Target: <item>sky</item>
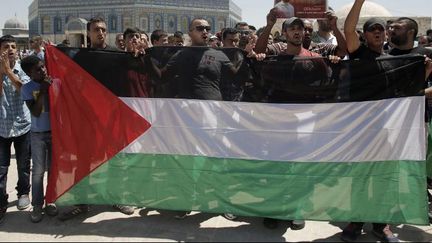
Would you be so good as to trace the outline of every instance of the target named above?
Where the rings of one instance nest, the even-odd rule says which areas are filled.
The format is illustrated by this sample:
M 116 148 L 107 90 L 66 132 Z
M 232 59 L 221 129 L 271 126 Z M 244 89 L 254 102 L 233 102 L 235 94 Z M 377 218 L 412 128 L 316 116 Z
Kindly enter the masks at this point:
M 366 0 L 368 1 L 372 1 L 382 5 L 388 9 L 394 16 L 432 16 L 432 0 Z M 273 6 L 274 0 L 232 0 L 243 9 L 243 20 L 254 26 L 259 27 L 264 26 L 266 21 L 266 16 L 268 12 Z M 0 0 L 0 3 L 3 3 L 0 9 L 0 28 L 3 28 L 4 23 L 7 19 L 11 18 L 16 14 L 19 19 L 26 23 L 28 22 L 28 7 L 33 0 Z M 333 9 L 337 10 L 345 5 L 353 2 L 353 0 L 328 0 Z

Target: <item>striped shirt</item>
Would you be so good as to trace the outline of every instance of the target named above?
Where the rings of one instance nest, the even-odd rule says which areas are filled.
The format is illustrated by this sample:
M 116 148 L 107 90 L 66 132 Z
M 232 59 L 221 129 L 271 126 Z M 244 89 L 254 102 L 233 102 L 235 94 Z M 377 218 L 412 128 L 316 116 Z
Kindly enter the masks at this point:
M 20 92 L 12 85 L 12 81 L 5 75 L 2 80 L 3 84 L 3 89 L 0 95 L 0 137 L 7 138 L 18 137 L 30 131 L 31 121 L 30 112 L 25 103 L 21 98 Z M 12 71 L 19 77 L 19 78 L 24 84 L 30 81 L 29 77 L 27 76 L 21 68 L 20 64 L 17 61 Z

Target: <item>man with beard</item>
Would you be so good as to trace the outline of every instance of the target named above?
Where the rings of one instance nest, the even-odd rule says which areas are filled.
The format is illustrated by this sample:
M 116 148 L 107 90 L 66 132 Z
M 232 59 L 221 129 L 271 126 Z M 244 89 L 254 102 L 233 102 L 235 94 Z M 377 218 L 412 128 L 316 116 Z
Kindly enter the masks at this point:
M 311 52 L 304 48 L 303 47 L 303 43 L 305 35 L 305 26 L 304 21 L 300 19 L 295 17 L 288 19 L 284 22 L 282 27 L 282 31 L 285 36 L 287 43 L 275 43 L 271 45 L 267 45 L 270 32 L 277 20 L 276 10 L 273 8 L 267 16 L 267 24 L 263 32 L 259 37 L 256 43 L 255 50 L 256 53 L 264 53 L 270 55 L 283 55 L 306 56 L 320 56 L 319 54 Z
M 366 43 L 361 43 L 356 28 L 360 15 L 361 10 L 365 0 L 356 0 L 350 12 L 347 17 L 345 24 L 345 35 L 350 59 L 365 60 L 369 60 L 374 61 L 376 58 L 384 55 L 383 48 L 386 37 L 385 29 L 386 23 L 384 20 L 377 18 L 372 18 L 366 21 L 363 27 L 364 36 Z M 373 223 L 373 234 L 375 235 L 385 242 L 399 242 L 399 239 L 391 232 L 389 224 L 383 224 Z M 348 242 L 353 242 L 361 235 L 364 223 L 358 222 L 351 222 L 343 231 L 341 237 L 342 240 Z M 370 69 L 374 69 L 371 65 Z
M 395 56 L 409 54 L 419 54 L 425 56 L 426 72 L 426 80 L 428 84 L 428 88 L 424 91 L 427 99 L 432 99 L 432 88 L 429 84 L 432 79 L 431 73 L 432 71 L 432 64 L 431 60 L 432 56 L 432 50 L 420 45 L 418 47 L 414 47 L 414 42 L 417 36 L 418 32 L 418 25 L 416 21 L 410 18 L 405 17 L 401 17 L 392 23 L 389 28 L 389 35 L 390 41 L 394 48 L 388 53 Z M 431 116 L 431 112 L 432 108 L 429 100 L 428 105 L 426 112 L 427 116 L 427 121 L 430 122 Z M 429 206 L 429 220 L 432 220 L 432 212 Z M 432 195 L 427 191 L 429 198 L 429 202 L 432 203 Z M 428 184 L 431 188 L 432 179 L 428 177 Z
M 401 17 L 392 23 L 389 27 L 389 35 L 390 41 L 394 48 L 388 53 L 391 55 L 417 54 L 428 56 L 430 59 L 432 56 L 432 51 L 428 49 L 421 46 L 414 47 L 414 42 L 418 34 L 418 25 L 416 21 L 410 18 L 405 17 Z
M 432 65 L 431 61 L 432 55 L 432 50 L 429 49 L 422 46 L 414 47 L 414 43 L 416 38 L 418 34 L 418 25 L 416 21 L 410 18 L 406 17 L 401 17 L 392 23 L 389 28 L 389 35 L 390 41 L 394 48 L 388 53 L 395 56 L 409 54 L 419 54 L 425 56 L 426 72 L 426 79 L 431 80 Z M 427 98 L 432 98 L 432 87 L 425 90 L 425 94 Z
M 284 22 L 282 27 L 282 31 L 285 36 L 287 42 L 284 46 L 279 43 L 274 44 L 267 47 L 267 51 L 261 51 L 266 48 L 257 48 L 254 50 L 258 53 L 264 53 L 276 55 L 284 55 L 306 57 L 320 57 L 321 55 L 310 51 L 304 48 L 303 45 L 305 34 L 305 25 L 303 21 L 299 18 L 295 17 L 288 19 Z M 261 43 L 267 43 L 268 37 L 269 32 L 274 24 L 277 17 L 273 8 L 267 17 L 267 26 L 263 34 L 259 38 L 258 42 L 261 41 Z M 264 218 L 263 222 L 264 226 L 270 229 L 274 229 L 278 227 L 278 220 L 270 218 Z M 301 229 L 305 227 L 305 222 L 302 220 L 291 220 L 290 223 L 290 227 L 295 230 Z M 318 63 L 323 60 L 317 60 Z M 272 97 L 272 102 L 274 101 Z
M 316 22 L 318 22 L 318 31 L 313 33 L 312 37 L 312 41 L 315 43 L 321 43 L 332 44 L 336 46 L 338 45 L 338 41 L 336 35 L 336 31 L 340 33 L 339 29 L 334 27 L 337 23 L 337 18 L 334 12 L 330 7 L 329 10 L 326 14 L 327 15 L 327 19 L 320 19 Z M 336 19 L 336 23 L 334 23 L 334 19 Z M 333 18 L 329 18 L 329 16 L 331 17 Z
M 313 26 L 311 21 L 307 20 L 303 22 L 304 28 L 303 45 L 302 43 L 304 49 L 311 51 L 325 57 L 327 57 L 331 55 L 336 56 L 343 57 L 347 54 L 346 49 L 346 43 L 345 39 L 343 35 L 337 27 L 337 18 L 333 12 L 327 12 L 326 15 L 331 27 L 336 35 L 337 41 L 340 45 L 336 45 L 325 43 L 321 43 L 317 44 L 312 42 L 312 38 Z M 277 13 L 275 9 L 272 9 L 267 16 L 267 25 L 259 36 L 255 48 L 255 52 L 260 53 L 265 53 L 269 55 L 278 55 L 282 53 L 287 49 L 288 45 L 287 43 L 280 42 L 269 45 L 268 41 L 271 31 L 277 20 Z M 284 29 L 281 30 L 284 32 Z
M 341 58 L 345 57 L 348 54 L 347 51 L 346 41 L 345 38 L 339 29 L 337 25 L 338 18 L 333 11 L 329 11 L 325 13 L 327 18 L 326 20 L 319 20 L 319 22 L 325 23 L 326 26 L 329 26 L 330 30 L 330 35 L 334 36 L 328 39 L 329 40 L 334 37 L 336 41 L 326 42 L 316 42 L 313 37 L 313 25 L 311 21 L 305 19 L 305 35 L 303 45 L 304 48 L 321 55 L 325 57 L 333 56 L 337 56 Z M 332 33 L 333 31 L 334 35 Z

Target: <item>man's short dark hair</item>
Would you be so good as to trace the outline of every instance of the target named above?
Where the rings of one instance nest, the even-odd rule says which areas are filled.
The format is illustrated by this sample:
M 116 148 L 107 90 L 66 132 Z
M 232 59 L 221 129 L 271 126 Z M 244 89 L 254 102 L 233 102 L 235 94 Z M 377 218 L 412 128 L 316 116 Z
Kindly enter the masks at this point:
M 42 41 L 43 39 L 41 35 L 35 35 L 31 37 L 31 40 L 34 41 Z
M 241 26 L 248 26 L 249 28 L 249 25 L 245 22 L 238 22 L 237 24 L 236 22 L 235 28 L 237 29 Z
M 105 20 L 101 17 L 94 17 L 96 18 L 91 18 L 87 23 L 87 31 L 90 31 L 90 28 L 92 24 L 101 22 L 106 24 Z
M 167 37 L 168 35 L 166 31 L 159 29 L 153 31 L 150 38 L 151 38 L 151 43 L 154 44 L 154 41 L 158 41 L 163 37 Z
M 432 34 L 432 29 L 428 29 L 426 32 L 426 36 L 427 34 L 428 36 Z
M 414 30 L 414 34 L 413 39 L 417 39 L 416 38 L 418 34 L 418 24 L 414 19 L 406 17 L 401 17 L 396 20 L 396 22 L 403 22 L 407 23 L 408 28 Z
M 63 40 L 59 45 L 58 43 L 57 47 L 69 47 L 70 45 L 70 41 L 67 39 Z
M 226 28 L 223 32 L 222 36 L 222 40 L 225 40 L 226 39 L 228 35 L 233 35 L 241 33 L 236 29 L 234 28 Z
M 128 35 L 137 33 L 141 34 L 141 30 L 140 29 L 136 27 L 131 27 L 133 28 L 127 28 L 123 34 L 124 39 L 126 39 L 126 38 Z
M 31 55 L 21 60 L 21 64 L 20 64 L 23 71 L 28 75 L 30 75 L 30 72 L 33 67 L 39 64 L 40 61 L 41 63 L 41 59 L 35 55 Z
M 183 40 L 184 33 L 180 31 L 177 31 L 172 35 L 177 38 L 182 38 Z
M 0 46 L 5 42 L 11 42 L 16 43 L 16 39 L 11 35 L 5 35 L 1 37 L 0 40 Z
M 251 25 L 249 25 L 249 29 L 253 31 L 256 31 L 257 30 L 255 26 Z

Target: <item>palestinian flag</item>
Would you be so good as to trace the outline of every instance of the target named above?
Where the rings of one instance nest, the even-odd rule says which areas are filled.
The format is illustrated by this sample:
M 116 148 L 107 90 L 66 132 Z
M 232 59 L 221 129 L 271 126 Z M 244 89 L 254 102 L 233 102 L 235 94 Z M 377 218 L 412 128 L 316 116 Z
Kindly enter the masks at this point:
M 62 205 L 85 204 L 122 204 L 172 210 L 187 210 L 286 219 L 423 224 L 427 224 L 426 171 L 425 97 L 422 93 L 424 78 L 423 61 L 421 57 L 402 57 L 376 61 L 365 66 L 363 62 L 353 61 L 331 66 L 320 60 L 270 59 L 262 63 L 244 63 L 246 76 L 239 78 L 255 85 L 243 95 L 250 98 L 249 102 L 220 101 L 152 96 L 152 91 L 143 87 L 158 86 L 145 61 L 123 53 L 76 49 L 60 49 L 50 46 L 47 50 L 47 61 L 49 72 L 54 81 L 50 94 L 53 141 L 53 162 L 46 200 Z M 151 55 L 159 55 L 159 65 L 170 51 L 166 48 L 153 51 Z M 319 78 L 316 71 L 325 72 L 325 79 Z M 173 82 L 162 82 L 165 90 Z M 142 66 L 136 65 L 135 60 L 141 60 Z M 133 89 L 141 86 L 141 92 Z

